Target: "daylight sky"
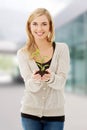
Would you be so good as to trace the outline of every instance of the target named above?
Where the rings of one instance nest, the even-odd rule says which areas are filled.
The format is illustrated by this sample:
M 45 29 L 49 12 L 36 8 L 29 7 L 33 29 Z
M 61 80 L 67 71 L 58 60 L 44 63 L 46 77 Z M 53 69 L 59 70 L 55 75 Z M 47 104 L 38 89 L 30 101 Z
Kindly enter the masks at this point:
M 43 7 L 48 9 L 51 13 L 53 16 L 57 13 L 58 13 L 68 5 L 72 0 L 35 0 L 37 1 L 33 0 L 0 0 L 0 9 L 5 9 L 5 8 L 19 11 L 24 12 L 30 12 L 39 7 Z

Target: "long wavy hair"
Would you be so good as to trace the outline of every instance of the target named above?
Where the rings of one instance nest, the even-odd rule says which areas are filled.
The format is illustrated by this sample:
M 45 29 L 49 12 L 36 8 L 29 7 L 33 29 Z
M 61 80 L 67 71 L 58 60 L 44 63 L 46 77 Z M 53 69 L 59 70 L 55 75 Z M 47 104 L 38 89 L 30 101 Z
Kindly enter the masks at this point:
M 37 45 L 36 44 L 33 36 L 31 32 L 30 25 L 33 20 L 38 17 L 44 15 L 48 18 L 49 23 L 50 27 L 49 30 L 50 32 L 47 38 L 47 41 L 51 43 L 53 42 L 54 38 L 54 27 L 52 18 L 48 10 L 44 8 L 37 8 L 36 10 L 32 12 L 27 21 L 26 27 L 27 37 L 28 35 L 27 40 L 27 41 L 24 48 L 22 49 L 28 52 L 30 58 L 32 58 L 32 53 L 37 49 Z

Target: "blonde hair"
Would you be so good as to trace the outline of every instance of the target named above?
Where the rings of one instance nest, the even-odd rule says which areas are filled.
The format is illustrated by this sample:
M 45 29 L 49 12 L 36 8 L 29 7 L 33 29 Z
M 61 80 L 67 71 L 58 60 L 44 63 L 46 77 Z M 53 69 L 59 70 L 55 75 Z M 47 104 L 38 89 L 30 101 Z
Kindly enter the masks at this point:
M 48 18 L 49 23 L 50 27 L 50 34 L 47 39 L 48 41 L 48 42 L 52 43 L 54 39 L 54 27 L 52 18 L 48 10 L 44 8 L 37 8 L 36 10 L 32 12 L 27 21 L 26 28 L 27 36 L 28 36 L 26 44 L 24 48 L 24 51 L 25 49 L 28 53 L 30 58 L 32 54 L 37 48 L 37 44 L 36 46 L 34 38 L 31 32 L 30 25 L 33 20 L 37 17 L 44 15 Z

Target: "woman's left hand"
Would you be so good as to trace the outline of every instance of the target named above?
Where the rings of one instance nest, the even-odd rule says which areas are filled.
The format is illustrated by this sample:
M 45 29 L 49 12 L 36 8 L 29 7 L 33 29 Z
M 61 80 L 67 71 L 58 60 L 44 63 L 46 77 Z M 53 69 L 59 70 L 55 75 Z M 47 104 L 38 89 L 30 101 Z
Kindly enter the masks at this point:
M 51 73 L 49 69 L 45 70 L 49 73 L 48 74 L 44 74 L 41 78 L 41 80 L 46 82 L 50 80 L 51 74 Z

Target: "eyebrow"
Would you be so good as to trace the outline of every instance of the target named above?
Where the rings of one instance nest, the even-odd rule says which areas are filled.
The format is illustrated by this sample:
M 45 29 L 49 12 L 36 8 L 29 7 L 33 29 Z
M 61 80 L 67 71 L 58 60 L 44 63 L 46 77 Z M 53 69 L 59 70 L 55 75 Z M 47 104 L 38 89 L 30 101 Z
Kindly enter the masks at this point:
M 49 23 L 47 22 L 41 22 L 44 23 Z
M 45 22 L 41 22 L 47 24 L 49 22 L 43 21 Z M 31 22 L 34 23 L 39 23 L 37 22 L 33 21 L 35 22 Z

